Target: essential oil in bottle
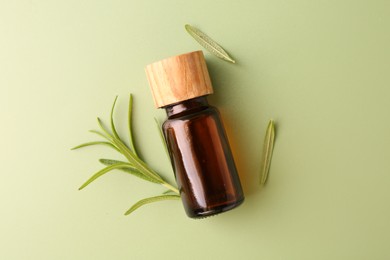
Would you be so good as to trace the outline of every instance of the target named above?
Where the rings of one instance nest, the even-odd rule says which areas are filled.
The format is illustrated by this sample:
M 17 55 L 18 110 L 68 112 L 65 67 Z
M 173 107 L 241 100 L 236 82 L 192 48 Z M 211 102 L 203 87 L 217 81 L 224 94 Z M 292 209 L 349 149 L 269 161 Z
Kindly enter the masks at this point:
M 228 141 L 218 110 L 207 103 L 207 95 L 212 94 L 213 90 L 206 63 L 202 51 L 196 51 L 162 60 L 146 66 L 146 72 L 156 107 L 165 109 L 168 117 L 163 126 L 163 131 L 183 204 L 187 215 L 192 218 L 201 218 L 227 211 L 236 207 L 244 201 L 244 195 Z

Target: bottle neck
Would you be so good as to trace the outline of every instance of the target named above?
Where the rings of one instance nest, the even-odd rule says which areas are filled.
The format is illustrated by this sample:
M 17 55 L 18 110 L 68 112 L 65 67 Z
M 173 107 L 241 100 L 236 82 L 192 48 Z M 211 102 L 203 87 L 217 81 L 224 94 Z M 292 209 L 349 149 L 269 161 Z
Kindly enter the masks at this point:
M 166 106 L 165 108 L 168 118 L 171 118 L 188 114 L 194 113 L 204 109 L 208 107 L 208 104 L 206 96 L 203 96 L 199 97 L 183 101 L 182 102 Z

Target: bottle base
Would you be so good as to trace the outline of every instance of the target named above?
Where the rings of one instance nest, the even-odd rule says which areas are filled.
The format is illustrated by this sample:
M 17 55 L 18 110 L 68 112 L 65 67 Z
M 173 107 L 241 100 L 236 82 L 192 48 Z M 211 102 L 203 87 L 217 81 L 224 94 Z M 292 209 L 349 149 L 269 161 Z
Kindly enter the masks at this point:
M 197 219 L 202 219 L 207 217 L 214 216 L 219 214 L 233 209 L 237 207 L 243 203 L 245 199 L 244 196 L 243 198 L 239 200 L 232 203 L 223 204 L 221 205 L 206 209 L 200 209 L 189 212 L 187 210 L 187 214 L 190 218 Z

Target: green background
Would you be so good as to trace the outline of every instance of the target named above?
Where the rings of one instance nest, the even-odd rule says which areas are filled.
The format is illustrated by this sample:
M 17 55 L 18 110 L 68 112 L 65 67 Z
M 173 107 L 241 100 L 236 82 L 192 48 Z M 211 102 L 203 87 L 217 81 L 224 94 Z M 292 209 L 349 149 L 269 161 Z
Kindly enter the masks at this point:
M 249 1 L 76 1 L 12 1 L 0 0 L 0 160 L 1 164 L 0 199 L 0 259 L 390 259 L 390 101 L 390 1 L 362 1 L 263 0 Z M 122 134 L 126 132 L 126 109 L 129 92 L 134 94 L 135 130 L 137 144 L 145 160 L 171 181 L 172 173 L 152 117 L 164 120 L 164 111 L 155 110 L 144 71 L 145 65 L 161 59 L 202 48 L 183 30 L 186 23 L 196 26 L 220 43 L 237 61 L 234 66 L 205 52 L 215 91 L 209 102 L 220 108 L 246 194 L 246 202 L 237 209 L 213 218 L 194 220 L 187 218 L 179 201 L 168 201 L 145 206 L 126 218 L 123 214 L 136 200 L 163 192 L 159 186 L 145 183 L 121 172 L 106 175 L 81 192 L 76 189 L 100 167 L 97 159 L 103 157 L 122 159 L 106 147 L 96 147 L 70 152 L 72 146 L 97 139 L 86 130 L 97 128 L 96 115 L 107 121 L 112 102 L 119 95 L 115 119 Z M 277 122 L 277 136 L 272 165 L 267 185 L 263 189 L 258 186 L 259 165 L 266 126 L 271 117 Z

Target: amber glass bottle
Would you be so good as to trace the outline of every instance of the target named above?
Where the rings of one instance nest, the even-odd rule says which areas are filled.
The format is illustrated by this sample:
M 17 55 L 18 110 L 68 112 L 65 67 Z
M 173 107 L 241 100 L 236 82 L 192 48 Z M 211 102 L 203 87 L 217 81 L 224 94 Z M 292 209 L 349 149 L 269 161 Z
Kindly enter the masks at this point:
M 194 218 L 200 218 L 220 213 L 236 207 L 244 201 L 244 196 L 227 138 L 217 109 L 208 105 L 206 96 L 213 92 L 205 61 L 202 51 L 198 51 L 177 56 L 151 64 L 146 69 L 147 74 L 157 108 L 165 108 L 168 118 L 163 125 L 163 130 L 170 155 L 172 164 L 184 207 L 188 216 Z

